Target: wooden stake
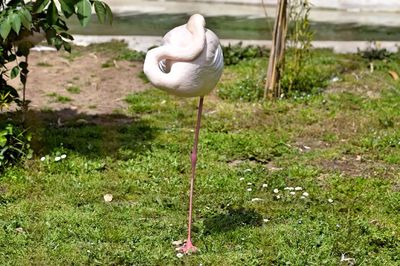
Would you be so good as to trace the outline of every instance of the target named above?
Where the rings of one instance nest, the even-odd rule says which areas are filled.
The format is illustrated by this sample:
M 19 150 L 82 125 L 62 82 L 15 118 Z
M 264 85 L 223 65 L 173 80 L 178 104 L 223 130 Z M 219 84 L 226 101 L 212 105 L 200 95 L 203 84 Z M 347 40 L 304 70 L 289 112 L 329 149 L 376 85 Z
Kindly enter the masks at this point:
M 283 65 L 283 61 L 284 57 L 287 29 L 288 24 L 287 21 L 287 0 L 279 0 L 277 11 L 277 15 L 276 20 L 274 25 L 274 29 L 272 39 L 272 44 L 269 61 L 267 72 L 267 77 L 266 81 L 264 94 L 264 98 L 273 99 L 281 96 L 279 85 L 280 69 Z

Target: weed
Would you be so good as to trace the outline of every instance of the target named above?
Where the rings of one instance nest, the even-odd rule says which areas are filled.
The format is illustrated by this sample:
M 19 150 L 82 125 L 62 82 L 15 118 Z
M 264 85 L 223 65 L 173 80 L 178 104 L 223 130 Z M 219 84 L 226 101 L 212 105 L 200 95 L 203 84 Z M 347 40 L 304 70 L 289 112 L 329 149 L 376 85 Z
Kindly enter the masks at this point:
M 123 50 L 116 58 L 118 60 L 135 61 L 143 61 L 145 58 L 145 53 L 140 51 L 131 50 L 125 49 L 127 50 Z
M 79 94 L 81 91 L 80 87 L 76 86 L 70 86 L 66 89 L 69 93 L 74 94 Z
M 56 102 L 63 103 L 67 103 L 72 101 L 72 99 L 66 96 L 60 95 L 54 92 L 52 93 L 47 94 L 47 96 L 53 98 Z
M 367 49 L 363 50 L 358 49 L 358 53 L 361 57 L 366 59 L 370 61 L 377 60 L 383 60 L 388 58 L 392 55 L 391 54 L 388 50 L 384 48 L 380 48 L 380 46 L 378 43 L 374 42 L 370 42 L 369 45 L 369 46 Z
M 114 64 L 112 60 L 107 60 L 105 63 L 101 64 L 102 69 L 103 68 L 107 68 L 114 67 Z
M 255 58 L 258 58 L 267 56 L 268 52 L 265 48 L 258 46 L 253 46 L 249 45 L 247 46 L 243 46 L 242 43 L 237 43 L 239 44 L 224 46 L 222 48 L 224 56 L 224 63 L 226 66 L 230 65 L 234 65 L 244 60 Z
M 26 131 L 28 130 L 23 130 L 21 125 L 16 125 L 12 123 L 8 122 L 9 123 L 1 123 L 0 126 L 0 172 L 4 171 L 4 167 L 17 162 L 22 157 L 26 156 L 27 158 L 31 158 L 32 154 L 32 150 L 30 148 L 31 135 Z
M 37 63 L 37 66 L 44 67 L 51 67 L 52 65 L 50 63 L 46 62 L 41 62 Z

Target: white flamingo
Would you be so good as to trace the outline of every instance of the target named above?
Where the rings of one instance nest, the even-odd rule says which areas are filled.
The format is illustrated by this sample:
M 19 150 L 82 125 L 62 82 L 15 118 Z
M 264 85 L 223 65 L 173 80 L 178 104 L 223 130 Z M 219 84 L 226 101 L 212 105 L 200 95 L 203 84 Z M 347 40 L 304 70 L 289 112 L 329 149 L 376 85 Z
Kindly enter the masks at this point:
M 193 149 L 191 155 L 191 166 L 192 172 L 190 186 L 188 228 L 188 236 L 186 244 L 179 250 L 184 253 L 194 252 L 198 249 L 192 244 L 191 237 L 193 194 L 197 156 L 197 150 L 204 96 L 213 90 L 220 78 L 223 70 L 223 56 L 218 37 L 210 30 L 205 28 L 205 21 L 204 17 L 198 14 L 193 14 L 186 24 L 174 28 L 165 35 L 161 46 L 148 51 L 144 63 L 144 72 L 152 84 L 156 87 L 174 95 L 186 97 L 200 97 L 197 118 Z

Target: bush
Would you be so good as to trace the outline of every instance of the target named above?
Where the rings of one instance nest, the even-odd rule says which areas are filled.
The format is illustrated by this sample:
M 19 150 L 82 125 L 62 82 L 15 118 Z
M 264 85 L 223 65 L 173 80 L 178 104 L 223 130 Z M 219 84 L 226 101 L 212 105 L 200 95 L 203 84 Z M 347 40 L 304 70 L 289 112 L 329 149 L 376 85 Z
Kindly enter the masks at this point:
M 32 150 L 30 148 L 30 144 L 31 136 L 22 126 L 18 126 L 11 123 L 8 123 L 4 125 L 0 125 L 0 171 L 4 170 L 4 167 L 8 165 L 16 162 L 22 157 L 26 156 L 30 158 L 32 154 Z
M 287 60 L 284 71 L 280 81 L 281 91 L 285 96 L 289 96 L 294 95 L 300 93 L 310 93 L 315 92 L 327 86 L 331 73 L 327 72 L 325 68 L 328 67 L 315 64 L 311 57 L 312 56 L 311 52 L 308 59 L 303 61 L 302 65 L 298 68 L 296 60 L 292 60 L 292 55 L 290 50 L 288 50 L 286 61 Z
M 259 46 L 242 46 L 242 45 L 241 41 L 239 44 L 233 45 L 223 46 L 222 48 L 224 56 L 224 63 L 226 66 L 231 65 L 235 65 L 239 63 L 239 62 L 243 60 L 261 57 L 264 57 L 268 55 L 268 51 L 264 48 Z
M 361 57 L 366 59 L 370 61 L 375 60 L 383 60 L 389 58 L 392 54 L 385 48 L 380 48 L 380 45 L 375 42 L 370 42 L 369 47 L 366 48 L 368 49 L 362 50 L 358 49 L 358 53 Z

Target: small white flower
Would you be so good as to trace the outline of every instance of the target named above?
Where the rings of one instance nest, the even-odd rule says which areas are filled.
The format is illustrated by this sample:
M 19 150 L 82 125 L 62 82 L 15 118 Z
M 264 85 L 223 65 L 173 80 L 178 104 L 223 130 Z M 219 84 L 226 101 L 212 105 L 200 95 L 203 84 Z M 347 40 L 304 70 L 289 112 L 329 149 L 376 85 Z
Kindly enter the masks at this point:
M 304 197 L 308 197 L 309 195 L 309 193 L 307 192 L 305 192 L 302 194 Z
M 336 82 L 340 80 L 338 76 L 337 78 L 336 76 L 332 78 L 331 81 L 332 82 Z
M 294 190 L 294 188 L 292 187 L 285 187 L 284 190 Z
M 113 199 L 113 195 L 111 194 L 105 194 L 103 197 L 104 201 L 107 202 L 111 202 Z
M 295 195 L 297 193 L 293 191 L 290 192 L 291 195 Z
M 279 191 L 276 187 L 273 191 L 275 193 L 279 193 Z
M 333 203 L 333 199 L 329 198 L 328 201 L 329 203 Z
M 46 157 L 41 157 L 40 159 L 41 161 L 45 161 L 46 159 Z
M 62 154 L 60 157 L 62 159 L 64 159 L 68 156 L 66 154 Z
M 269 219 L 263 219 L 263 222 L 266 223 L 270 221 Z
M 252 188 L 247 188 L 247 191 L 250 191 L 248 192 L 252 191 Z
M 239 180 L 242 181 L 246 178 L 241 177 Z
M 244 172 L 246 173 L 247 172 L 251 172 L 251 169 L 245 169 Z
M 276 199 L 280 199 L 281 197 L 282 196 L 278 195 L 277 194 Z
M 178 253 L 175 255 L 179 258 L 182 258 L 184 255 L 182 253 Z
M 300 199 L 305 199 L 305 197 L 303 196 L 301 196 Z
M 269 185 L 264 183 L 262 186 L 263 188 L 267 188 L 268 186 Z
M 56 162 L 61 160 L 61 157 L 57 156 L 56 158 L 55 156 L 55 160 Z
M 260 198 L 254 198 L 250 201 L 255 202 L 262 201 L 262 199 Z
M 297 191 L 300 191 L 304 189 L 301 187 L 295 187 L 296 192 Z
M 249 186 L 253 184 L 249 182 L 246 184 L 249 185 Z

